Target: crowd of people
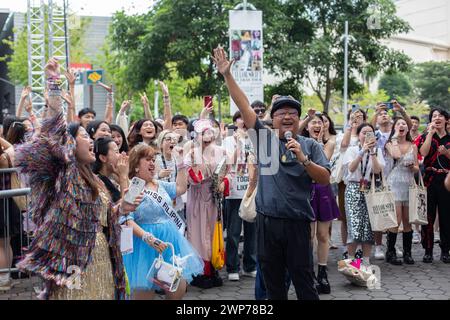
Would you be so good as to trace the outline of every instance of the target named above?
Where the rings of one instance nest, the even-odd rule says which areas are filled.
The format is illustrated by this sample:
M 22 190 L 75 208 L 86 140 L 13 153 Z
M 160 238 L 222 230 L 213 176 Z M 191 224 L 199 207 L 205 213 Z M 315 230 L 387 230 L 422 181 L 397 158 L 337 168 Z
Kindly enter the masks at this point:
M 347 114 L 347 126 L 338 134 L 329 114 L 310 109 L 302 119 L 302 104 L 291 96 L 275 95 L 268 107 L 261 101 L 250 102 L 232 76 L 231 65 L 222 47 L 214 50 L 214 62 L 239 110 L 227 126 L 211 118 L 212 106 L 205 106 L 198 119 L 191 119 L 186 115 L 172 115 L 169 88 L 160 82 L 164 105 L 164 119 L 153 119 L 146 94 L 140 96 L 146 117 L 130 123 L 127 114 L 132 102 L 124 100 L 113 125 L 113 93 L 111 87 L 102 84 L 108 95 L 105 119 L 98 119 L 94 109 L 84 108 L 75 115 L 74 74 L 66 72 L 70 91 L 61 90 L 59 62 L 52 57 L 46 66 L 47 87 L 45 112 L 39 117 L 33 114 L 28 88 L 24 88 L 16 115 L 5 118 L 0 145 L 0 168 L 18 168 L 18 173 L 5 173 L 1 190 L 27 186 L 31 188 L 30 196 L 2 200 L 0 219 L 0 269 L 6 269 L 15 264 L 21 271 L 39 276 L 43 281 L 40 299 L 152 299 L 157 292 L 168 299 L 182 299 L 190 285 L 205 289 L 224 285 L 215 259 L 217 222 L 222 221 L 226 232 L 224 265 L 228 281 L 237 282 L 242 276 L 255 278 L 255 299 L 287 299 L 290 282 L 294 285 L 297 299 L 318 300 L 320 294 L 328 294 L 333 290 L 328 278 L 328 261 L 334 220 L 341 220 L 342 259 L 361 259 L 363 267 L 369 267 L 372 255 L 393 265 L 414 264 L 411 244 L 421 242 L 424 249 L 423 263 L 433 263 L 435 242 L 435 221 L 439 229 L 440 261 L 450 264 L 450 123 L 448 111 L 435 107 L 431 108 L 426 131 L 420 132 L 420 118 L 411 115 L 396 101 L 378 104 L 371 120 L 365 110 L 355 105 Z M 372 187 L 372 181 L 387 183 L 394 195 L 398 226 L 381 232 L 372 231 L 365 195 Z M 427 224 L 420 228 L 411 224 L 409 217 L 409 192 L 411 184 L 422 175 L 427 189 Z M 149 278 L 149 271 L 163 260 L 180 268 L 180 278 L 174 291 Z M 20 261 L 13 261 L 12 238 L 20 233 L 20 217 L 22 213 L 33 222 L 32 241 Z M 244 200 L 254 196 L 255 222 L 240 218 Z M 131 180 L 144 182 L 143 191 L 131 202 L 126 200 Z M 0 275 L 0 290 L 9 290 L 12 284 L 10 273 L 3 271 Z M 132 250 L 123 251 L 126 229 L 132 232 Z M 403 251 L 396 245 L 398 233 L 402 233 Z M 21 117 L 24 108 L 29 117 Z M 386 251 L 382 238 L 386 237 Z

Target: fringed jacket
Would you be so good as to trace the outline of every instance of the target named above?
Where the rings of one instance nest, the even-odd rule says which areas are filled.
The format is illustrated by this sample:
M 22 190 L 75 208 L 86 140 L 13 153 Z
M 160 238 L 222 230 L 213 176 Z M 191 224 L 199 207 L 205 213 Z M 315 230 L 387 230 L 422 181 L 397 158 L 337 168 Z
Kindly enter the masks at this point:
M 67 283 L 72 273 L 67 273 L 69 266 L 78 266 L 83 272 L 91 261 L 91 253 L 95 245 L 96 233 L 103 230 L 99 220 L 99 209 L 102 204 L 99 196 L 94 202 L 91 193 L 91 189 L 84 181 L 76 164 L 75 153 L 75 140 L 67 131 L 67 126 L 62 113 L 52 118 L 45 120 L 42 125 L 41 133 L 24 144 L 19 146 L 16 151 L 15 164 L 23 174 L 28 175 L 31 191 L 29 209 L 32 215 L 33 222 L 38 226 L 34 239 L 24 259 L 16 265 L 20 269 L 35 273 L 46 279 L 63 285 Z M 107 232 L 106 232 L 109 244 L 116 288 L 116 299 L 123 299 L 125 295 L 125 278 L 122 257 L 120 250 L 120 227 L 118 223 L 118 217 L 114 215 L 109 203 Z

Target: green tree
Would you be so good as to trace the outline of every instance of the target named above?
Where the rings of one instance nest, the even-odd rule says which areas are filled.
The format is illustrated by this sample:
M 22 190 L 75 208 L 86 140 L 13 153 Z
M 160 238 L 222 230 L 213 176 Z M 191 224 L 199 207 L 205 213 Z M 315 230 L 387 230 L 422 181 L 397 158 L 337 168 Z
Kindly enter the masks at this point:
M 28 84 L 28 58 L 28 45 L 27 28 L 25 25 L 23 28 L 14 30 L 14 34 L 18 34 L 16 42 L 12 39 L 5 39 L 2 41 L 12 49 L 12 54 L 0 58 L 3 61 L 7 61 L 8 73 L 8 77 L 15 83 L 23 86 Z M 71 30 L 69 30 L 69 49 L 71 60 L 76 62 L 85 61 L 86 57 L 84 43 L 85 32 L 91 21 L 91 17 L 80 18 L 80 23 L 79 27 Z M 46 48 L 48 48 L 48 33 L 46 33 L 46 38 L 45 40 Z M 46 61 L 48 58 L 48 50 L 46 50 Z M 45 24 L 45 29 L 48 30 L 47 21 Z M 45 15 L 47 18 L 47 6 Z M 25 15 L 25 21 L 27 19 Z
M 349 21 L 349 32 L 352 38 L 349 44 L 349 94 L 363 90 L 363 86 L 357 79 L 358 74 L 370 78 L 377 72 L 388 69 L 401 70 L 407 70 L 409 63 L 409 58 L 402 53 L 391 49 L 381 43 L 382 39 L 388 38 L 395 34 L 409 31 L 410 27 L 406 22 L 397 17 L 395 5 L 392 0 L 368 0 L 350 1 L 338 0 L 328 1 L 306 0 L 285 0 L 280 6 L 286 19 L 280 23 L 276 20 L 273 25 L 267 27 L 265 43 L 270 50 L 266 50 L 266 64 L 272 72 L 300 86 L 304 78 L 320 99 L 326 112 L 328 111 L 333 91 L 341 91 L 343 87 L 343 65 L 344 57 L 342 36 L 344 32 L 345 21 Z M 367 22 L 372 13 L 367 9 L 376 4 L 380 12 L 380 23 L 379 28 L 372 29 L 367 27 Z
M 439 106 L 450 110 L 450 94 L 449 90 L 450 86 L 450 61 L 446 61 L 442 62 L 427 62 L 416 65 L 413 72 L 414 85 L 417 87 L 420 99 L 427 102 L 428 105 L 433 106 Z
M 406 75 L 402 73 L 398 72 L 393 72 L 391 73 L 386 73 L 381 77 L 378 88 L 380 90 L 384 90 L 389 96 L 391 98 L 408 97 L 412 92 L 412 86 L 410 81 Z
M 343 44 L 341 37 L 344 32 L 344 21 L 348 20 L 352 37 L 349 53 L 349 94 L 363 91 L 364 87 L 357 78 L 361 74 L 367 79 L 373 78 L 380 70 L 407 70 L 410 58 L 400 52 L 388 48 L 380 41 L 398 33 L 410 31 L 409 25 L 395 15 L 396 9 L 392 0 L 337 0 L 329 1 L 307 0 L 251 0 L 256 8 L 263 11 L 265 63 L 270 72 L 283 80 L 265 90 L 267 95 L 276 92 L 299 94 L 305 80 L 314 91 L 327 112 L 330 105 L 334 91 L 341 91 L 343 86 Z M 174 74 L 171 69 L 175 69 L 179 77 L 184 80 L 197 79 L 184 89 L 189 98 L 221 92 L 223 97 L 227 96 L 215 71 L 210 56 L 212 49 L 219 44 L 226 46 L 228 42 L 228 10 L 232 9 L 237 1 L 223 0 L 200 1 L 190 0 L 159 0 L 147 14 L 128 16 L 119 11 L 113 18 L 111 33 L 111 50 L 115 53 L 116 67 L 124 83 L 131 90 L 142 90 L 154 79 L 167 79 Z M 369 29 L 366 24 L 371 14 L 369 7 L 376 4 L 380 9 L 381 25 L 376 29 Z

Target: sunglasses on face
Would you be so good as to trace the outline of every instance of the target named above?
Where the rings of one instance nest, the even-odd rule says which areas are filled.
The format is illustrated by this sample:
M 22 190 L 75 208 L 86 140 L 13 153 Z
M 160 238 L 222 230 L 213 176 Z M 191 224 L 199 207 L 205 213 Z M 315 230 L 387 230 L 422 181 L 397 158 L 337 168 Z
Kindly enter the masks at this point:
M 263 108 L 255 108 L 254 111 L 256 114 L 260 114 L 265 113 L 266 110 Z

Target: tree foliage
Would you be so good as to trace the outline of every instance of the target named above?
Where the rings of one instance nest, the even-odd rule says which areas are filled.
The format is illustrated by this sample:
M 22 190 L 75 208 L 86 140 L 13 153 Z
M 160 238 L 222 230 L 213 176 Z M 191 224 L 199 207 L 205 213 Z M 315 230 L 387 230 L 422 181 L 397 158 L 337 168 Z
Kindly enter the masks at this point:
M 395 98 L 399 99 L 399 97 L 408 97 L 412 92 L 412 87 L 411 83 L 409 79 L 405 74 L 398 72 L 393 72 L 391 73 L 387 73 L 382 76 L 380 80 L 378 88 L 385 91 L 391 99 Z
M 350 94 L 363 90 L 363 86 L 356 76 L 372 77 L 380 71 L 389 69 L 398 70 L 406 70 L 409 62 L 408 56 L 382 45 L 381 40 L 410 29 L 409 25 L 395 15 L 396 9 L 392 0 L 335 0 L 329 1 L 307 0 L 252 0 L 257 9 L 263 10 L 265 63 L 270 72 L 282 79 L 280 83 L 267 89 L 265 94 L 289 88 L 296 94 L 301 92 L 305 79 L 315 92 L 326 110 L 330 104 L 332 93 L 336 90 L 341 91 L 343 86 L 343 44 L 341 37 L 344 32 L 344 22 L 348 19 L 352 38 L 349 48 L 349 66 L 350 70 L 349 89 Z M 236 2 L 227 0 L 198 1 L 192 0 L 160 0 L 147 14 L 128 16 L 121 12 L 117 13 L 113 19 L 111 39 L 111 49 L 117 52 L 116 60 L 125 79 L 132 90 L 143 90 L 152 79 L 165 79 L 171 76 L 171 68 L 176 69 L 178 75 L 185 80 L 195 78 L 199 80 L 190 84 L 185 88 L 187 96 L 194 97 L 217 93 L 223 88 L 215 72 L 210 56 L 212 49 L 219 44 L 228 45 L 228 10 L 232 9 Z M 380 10 L 381 25 L 379 29 L 368 29 L 367 23 L 372 5 L 377 5 Z
M 420 98 L 431 106 L 439 106 L 450 110 L 450 61 L 445 61 L 443 62 L 427 62 L 416 65 L 412 74 L 413 74 L 414 84 L 418 89 Z

